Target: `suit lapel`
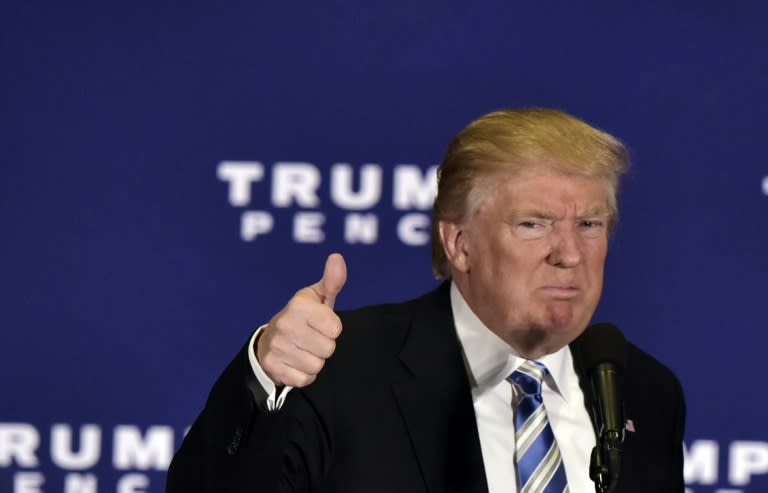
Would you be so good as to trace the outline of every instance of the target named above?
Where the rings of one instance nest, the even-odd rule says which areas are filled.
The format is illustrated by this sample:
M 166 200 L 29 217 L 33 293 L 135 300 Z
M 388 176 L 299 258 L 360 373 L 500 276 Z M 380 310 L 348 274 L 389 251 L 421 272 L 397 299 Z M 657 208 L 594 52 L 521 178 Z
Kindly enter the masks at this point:
M 449 297 L 449 283 L 444 283 L 439 289 L 414 302 L 412 323 L 401 354 L 401 360 L 411 373 L 412 378 L 394 385 L 394 393 L 408 430 L 415 454 L 418 460 L 428 492 L 463 492 L 484 493 L 488 491 L 470 389 L 460 346 L 455 331 Z

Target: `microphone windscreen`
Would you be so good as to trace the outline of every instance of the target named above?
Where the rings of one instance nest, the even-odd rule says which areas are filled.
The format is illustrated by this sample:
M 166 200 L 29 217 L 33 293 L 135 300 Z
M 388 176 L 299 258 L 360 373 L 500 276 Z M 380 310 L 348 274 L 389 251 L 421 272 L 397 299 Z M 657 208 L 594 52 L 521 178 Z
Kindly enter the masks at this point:
M 617 327 L 608 323 L 598 323 L 587 328 L 571 345 L 576 358 L 582 369 L 589 373 L 598 365 L 604 363 L 613 363 L 621 372 L 626 368 L 627 356 L 627 345 L 625 337 Z

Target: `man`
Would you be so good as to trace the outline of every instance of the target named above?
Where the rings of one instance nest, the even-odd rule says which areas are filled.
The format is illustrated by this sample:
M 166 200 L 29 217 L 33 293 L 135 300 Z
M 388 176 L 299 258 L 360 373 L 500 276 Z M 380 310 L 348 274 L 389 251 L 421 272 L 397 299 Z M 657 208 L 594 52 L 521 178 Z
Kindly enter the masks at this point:
M 332 307 L 346 280 L 346 266 L 340 254 L 329 255 L 321 281 L 297 292 L 287 305 L 256 333 L 215 384 L 205 408 L 186 437 L 169 470 L 167 492 L 311 491 L 316 492 L 593 492 L 595 487 L 589 478 L 590 453 L 597 442 L 569 346 L 587 327 L 600 297 L 609 232 L 616 220 L 618 178 L 626 166 L 626 151 L 617 139 L 559 111 L 540 109 L 497 111 L 475 120 L 452 141 L 440 169 L 433 218 L 433 266 L 438 277 L 450 279 L 434 291 L 407 303 L 375 306 L 335 314 Z M 670 371 L 631 344 L 624 379 L 625 411 L 628 422 L 618 492 L 682 492 L 682 439 L 685 410 L 680 385 Z

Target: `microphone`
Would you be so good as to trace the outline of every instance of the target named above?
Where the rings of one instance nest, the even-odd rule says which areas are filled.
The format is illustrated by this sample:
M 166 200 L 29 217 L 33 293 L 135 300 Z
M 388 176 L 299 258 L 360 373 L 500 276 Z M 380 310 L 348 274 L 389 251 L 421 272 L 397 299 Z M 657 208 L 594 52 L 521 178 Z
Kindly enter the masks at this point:
M 571 345 L 577 371 L 580 377 L 582 388 L 586 388 L 585 395 L 596 430 L 597 445 L 593 451 L 589 477 L 594 481 L 597 493 L 605 493 L 614 489 L 618 481 L 620 470 L 625 424 L 623 409 L 622 380 L 627 358 L 627 345 L 626 340 L 620 330 L 612 324 L 600 323 L 588 327 Z

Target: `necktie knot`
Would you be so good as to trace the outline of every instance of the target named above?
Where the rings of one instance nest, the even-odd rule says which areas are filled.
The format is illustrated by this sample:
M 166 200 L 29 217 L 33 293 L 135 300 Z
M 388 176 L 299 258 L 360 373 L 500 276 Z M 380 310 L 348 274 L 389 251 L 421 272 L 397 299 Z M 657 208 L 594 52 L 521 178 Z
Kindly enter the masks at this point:
M 521 366 L 508 377 L 508 380 L 515 384 L 528 396 L 541 396 L 542 383 L 548 371 L 544 365 L 536 361 L 526 360 Z

